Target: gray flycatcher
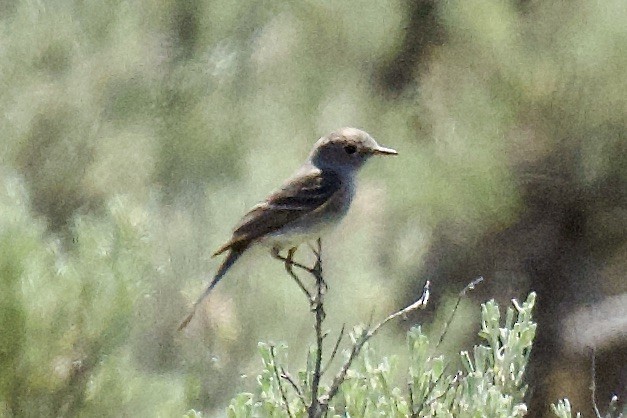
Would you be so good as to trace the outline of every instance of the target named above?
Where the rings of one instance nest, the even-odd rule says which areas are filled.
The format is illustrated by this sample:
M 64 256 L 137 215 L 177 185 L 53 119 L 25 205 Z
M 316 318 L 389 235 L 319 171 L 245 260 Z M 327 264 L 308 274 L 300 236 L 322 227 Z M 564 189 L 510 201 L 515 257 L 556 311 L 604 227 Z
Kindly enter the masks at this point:
M 355 192 L 355 177 L 357 172 L 372 155 L 398 155 L 395 150 L 380 146 L 367 132 L 354 128 L 342 128 L 319 139 L 315 144 L 306 162 L 280 188 L 250 210 L 237 225 L 230 240 L 220 247 L 213 255 L 229 252 L 205 292 L 196 300 L 190 313 L 179 326 L 179 330 L 185 328 L 194 315 L 197 308 L 235 262 L 251 245 L 260 243 L 271 247 L 273 255 L 277 256 L 282 249 L 289 249 L 291 255 L 298 245 L 316 238 L 335 225 L 342 219 L 348 210 Z

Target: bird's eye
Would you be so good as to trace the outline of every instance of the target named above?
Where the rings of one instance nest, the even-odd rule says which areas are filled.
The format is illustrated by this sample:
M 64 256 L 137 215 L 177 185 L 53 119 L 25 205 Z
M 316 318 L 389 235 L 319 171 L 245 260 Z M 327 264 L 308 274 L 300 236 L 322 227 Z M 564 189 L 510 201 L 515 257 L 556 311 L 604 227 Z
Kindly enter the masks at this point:
M 346 145 L 344 148 L 345 152 L 348 154 L 354 154 L 357 150 L 356 146 L 352 145 Z

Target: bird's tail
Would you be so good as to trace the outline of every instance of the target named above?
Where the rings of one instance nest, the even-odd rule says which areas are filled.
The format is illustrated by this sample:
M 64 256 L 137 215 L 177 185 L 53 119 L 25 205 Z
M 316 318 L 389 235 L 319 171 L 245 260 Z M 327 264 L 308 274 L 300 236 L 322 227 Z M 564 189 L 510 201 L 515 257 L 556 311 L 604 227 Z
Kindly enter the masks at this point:
M 230 252 L 219 268 L 212 281 L 200 297 L 195 302 L 190 313 L 181 323 L 178 328 L 179 331 L 183 330 L 188 325 L 195 313 L 197 308 L 209 294 L 216 285 L 222 278 L 228 270 L 237 260 L 241 256 L 245 249 L 246 248 L 231 248 Z

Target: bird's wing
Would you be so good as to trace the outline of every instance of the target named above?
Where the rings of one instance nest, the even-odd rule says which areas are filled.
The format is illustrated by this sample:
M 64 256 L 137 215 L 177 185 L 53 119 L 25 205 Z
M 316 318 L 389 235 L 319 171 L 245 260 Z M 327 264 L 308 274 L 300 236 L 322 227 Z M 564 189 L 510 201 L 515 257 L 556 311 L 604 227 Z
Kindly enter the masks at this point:
M 272 194 L 263 202 L 252 208 L 242 219 L 235 229 L 231 240 L 218 249 L 213 255 L 217 255 L 231 248 L 241 246 L 247 246 L 251 241 L 277 230 L 289 223 L 305 215 L 314 211 L 326 203 L 335 193 L 339 191 L 342 185 L 340 178 L 336 173 L 316 170 L 309 173 L 296 176 L 284 184 L 282 188 Z

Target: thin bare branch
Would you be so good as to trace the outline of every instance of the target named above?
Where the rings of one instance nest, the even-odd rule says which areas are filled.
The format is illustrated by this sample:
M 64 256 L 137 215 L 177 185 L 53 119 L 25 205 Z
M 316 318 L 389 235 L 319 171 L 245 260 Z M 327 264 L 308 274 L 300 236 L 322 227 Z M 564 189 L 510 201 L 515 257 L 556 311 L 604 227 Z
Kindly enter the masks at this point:
M 322 363 L 323 343 L 325 336 L 322 329 L 322 325 L 325 318 L 323 302 L 323 296 L 327 289 L 326 283 L 324 280 L 322 270 L 322 248 L 320 237 L 317 241 L 317 248 L 311 247 L 317 259 L 312 268 L 294 261 L 293 258 L 296 248 L 293 248 L 288 251 L 287 257 L 280 255 L 278 247 L 272 250 L 272 256 L 284 262 L 285 268 L 288 273 L 294 280 L 307 298 L 315 315 L 315 320 L 314 327 L 316 335 L 316 352 L 314 362 L 314 369 L 312 375 L 311 394 L 311 402 L 307 403 L 300 389 L 296 383 L 288 374 L 283 371 L 283 376 L 292 386 L 296 391 L 300 399 L 307 408 L 309 417 L 321 417 L 319 405 L 318 395 L 322 373 Z M 304 285 L 298 276 L 293 270 L 293 267 L 298 267 L 314 276 L 316 283 L 316 291 L 313 295 Z M 282 397 L 285 395 L 281 386 L 280 387 Z M 336 347 L 331 358 L 335 355 Z
M 377 325 L 369 331 L 369 334 L 374 335 L 379 329 L 390 321 L 400 316 L 404 316 L 413 311 L 424 308 L 428 302 L 430 295 L 430 288 L 431 284 L 428 280 L 423 287 L 423 291 L 421 297 L 417 301 L 406 307 L 390 315 Z
M 321 414 L 315 416 L 323 416 L 328 409 L 329 403 L 337 393 L 341 384 L 345 381 L 346 375 L 354 360 L 358 356 L 366 342 L 371 338 L 385 325 L 392 320 L 420 308 L 424 308 L 429 298 L 430 290 L 430 282 L 426 281 L 421 297 L 415 302 L 408 306 L 398 311 L 391 314 L 372 328 L 368 329 L 364 329 L 356 340 L 347 359 L 343 365 L 339 373 L 336 375 L 328 392 L 320 397 L 319 401 Z
M 316 278 L 316 294 L 312 303 L 312 307 L 315 317 L 315 322 L 314 326 L 316 335 L 316 352 L 312 379 L 311 396 L 311 402 L 308 409 L 308 416 L 313 418 L 322 416 L 319 403 L 318 394 L 320 384 L 323 349 L 323 341 L 324 337 L 322 329 L 322 324 L 325 318 L 325 314 L 323 304 L 323 298 L 326 286 L 322 276 L 322 251 L 321 240 L 319 237 L 317 241 L 316 261 L 311 273 Z
M 340 344 L 344 334 L 345 328 L 345 324 L 343 324 L 339 334 L 338 338 L 334 347 L 332 351 L 331 355 L 327 361 L 327 363 L 323 369 L 322 371 L 322 375 L 324 375 L 328 369 L 337 353 Z
M 278 249 L 273 249 L 271 253 L 273 257 L 284 262 L 285 269 L 287 272 L 294 280 L 310 302 L 311 304 L 312 295 L 302 282 L 293 270 L 294 265 L 311 273 L 312 269 L 293 260 L 293 256 L 297 248 L 293 248 L 288 251 L 288 257 L 281 256 Z
M 438 342 L 436 346 L 436 351 L 443 341 L 445 337 L 448 332 L 449 327 L 453 320 L 462 299 L 469 291 L 474 290 L 475 287 L 485 279 L 481 275 L 466 285 L 463 290 L 459 293 L 454 307 L 449 318 L 445 324 L 442 333 Z
M 301 389 L 290 374 L 282 367 L 281 368 L 281 373 L 280 377 L 288 381 L 296 393 L 298 397 L 305 406 L 307 406 L 307 403 L 304 397 Z
M 320 251 L 320 246 L 318 243 L 318 248 L 314 247 L 309 241 L 308 244 L 308 245 L 316 257 L 318 258 L 321 256 Z
M 316 347 L 311 384 L 311 401 L 308 405 L 299 387 L 293 379 L 282 369 L 282 376 L 278 376 L 278 371 L 275 366 L 275 372 L 278 379 L 284 378 L 290 383 L 307 409 L 309 418 L 318 418 L 324 416 L 328 410 L 329 403 L 337 393 L 341 384 L 345 380 L 347 372 L 367 341 L 371 338 L 385 325 L 392 320 L 420 308 L 424 308 L 429 298 L 430 288 L 430 282 L 426 282 L 420 299 L 408 306 L 390 315 L 371 328 L 372 318 L 367 328 L 363 330 L 353 345 L 348 358 L 344 363 L 340 371 L 335 377 L 328 392 L 319 397 L 320 381 L 322 376 L 336 355 L 344 333 L 344 325 L 326 366 L 322 370 L 323 344 L 326 334 L 323 333 L 322 326 L 325 316 L 323 301 L 324 295 L 327 290 L 327 286 L 323 277 L 322 264 L 322 249 L 321 240 L 317 239 L 317 248 L 311 248 L 316 257 L 315 265 L 311 268 L 295 262 L 292 258 L 295 250 L 289 250 L 287 257 L 281 256 L 277 251 L 273 251 L 273 256 L 285 263 L 286 270 L 297 283 L 310 302 L 315 318 L 314 326 L 316 337 Z M 294 266 L 301 268 L 311 274 L 316 279 L 316 287 L 314 296 L 307 290 L 293 270 Z M 280 384 L 281 395 L 287 405 L 286 395 Z
M 310 302 L 312 297 L 310 292 L 309 291 L 304 285 L 300 279 L 293 270 L 292 265 L 286 263 L 285 267 L 287 272 L 294 280 Z
M 372 326 L 374 319 L 375 311 L 376 307 L 373 306 L 373 308 L 371 310 L 369 318 L 367 324 L 367 328 L 369 328 Z
M 281 397 L 285 405 L 286 412 L 290 418 L 293 418 L 292 412 L 291 412 L 285 391 L 282 385 L 281 378 L 279 374 L 277 364 L 274 345 L 270 345 L 270 353 L 272 360 L 274 373 L 277 380 L 277 383 Z

